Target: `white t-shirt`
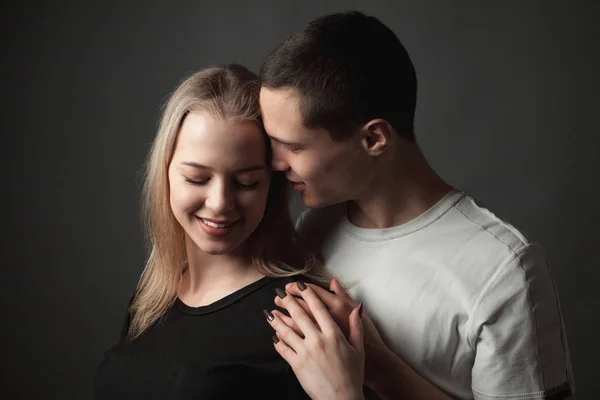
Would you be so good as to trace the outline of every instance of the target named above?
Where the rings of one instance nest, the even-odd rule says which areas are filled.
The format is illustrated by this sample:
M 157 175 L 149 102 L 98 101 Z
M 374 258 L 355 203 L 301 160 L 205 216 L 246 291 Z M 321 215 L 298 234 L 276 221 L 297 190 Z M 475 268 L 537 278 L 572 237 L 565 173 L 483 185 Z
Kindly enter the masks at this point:
M 453 190 L 428 211 L 408 223 L 387 229 L 366 229 L 355 226 L 348 220 L 344 204 L 306 211 L 300 216 L 297 227 L 300 233 L 322 256 L 329 271 L 350 287 L 350 294 L 368 310 L 388 346 L 419 373 L 451 396 L 459 398 L 518 400 L 568 397 L 574 390 L 568 348 L 556 289 L 542 249 L 538 244 L 530 242 L 513 227 L 476 203 L 474 199 L 459 190 Z

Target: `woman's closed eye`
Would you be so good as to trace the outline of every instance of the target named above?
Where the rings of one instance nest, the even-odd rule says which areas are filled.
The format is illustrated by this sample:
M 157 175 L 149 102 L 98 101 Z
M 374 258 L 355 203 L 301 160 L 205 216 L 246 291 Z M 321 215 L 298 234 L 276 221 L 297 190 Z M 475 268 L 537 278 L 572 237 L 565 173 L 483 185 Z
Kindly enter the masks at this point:
M 234 180 L 235 185 L 242 189 L 252 189 L 256 187 L 261 182 L 258 180 L 246 180 L 242 181 L 238 180 Z M 210 178 L 200 179 L 192 179 L 184 176 L 184 180 L 188 183 L 195 185 L 200 186 L 207 184 L 210 180 Z
M 202 185 L 206 184 L 209 180 L 209 178 L 203 179 L 192 179 L 184 176 L 184 180 L 189 183 L 196 185 Z

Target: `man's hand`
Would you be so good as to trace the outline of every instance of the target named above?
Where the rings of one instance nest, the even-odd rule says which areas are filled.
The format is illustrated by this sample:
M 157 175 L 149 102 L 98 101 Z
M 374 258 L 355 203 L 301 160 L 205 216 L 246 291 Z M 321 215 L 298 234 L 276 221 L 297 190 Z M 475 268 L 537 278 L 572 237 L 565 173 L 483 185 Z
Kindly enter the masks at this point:
M 350 329 L 349 326 L 349 319 L 351 312 L 359 306 L 359 305 L 342 287 L 337 279 L 332 279 L 330 286 L 332 293 L 316 285 L 307 284 L 314 292 L 325 306 L 330 314 L 346 337 L 348 338 Z M 375 380 L 381 373 L 378 363 L 390 352 L 384 343 L 367 312 L 365 312 L 362 318 L 365 354 L 365 384 L 370 387 L 373 387 Z M 294 296 L 301 296 L 301 292 L 295 283 L 291 283 L 286 286 L 286 291 Z M 310 309 L 304 301 L 298 299 L 299 303 L 307 314 L 312 317 Z M 288 325 L 297 332 L 299 331 L 292 318 L 287 320 Z M 285 303 L 277 297 L 275 303 L 282 308 L 287 309 Z
M 268 321 L 276 332 L 274 339 L 276 350 L 290 365 L 303 388 L 312 399 L 341 399 L 348 400 L 363 399 L 364 350 L 362 325 L 359 306 L 351 310 L 345 323 L 349 331 L 348 341 L 312 287 L 301 282 L 293 284 L 302 300 L 296 298 L 278 288 L 276 303 L 289 312 L 290 318 L 278 311 L 265 311 Z M 301 300 L 305 306 L 300 305 Z

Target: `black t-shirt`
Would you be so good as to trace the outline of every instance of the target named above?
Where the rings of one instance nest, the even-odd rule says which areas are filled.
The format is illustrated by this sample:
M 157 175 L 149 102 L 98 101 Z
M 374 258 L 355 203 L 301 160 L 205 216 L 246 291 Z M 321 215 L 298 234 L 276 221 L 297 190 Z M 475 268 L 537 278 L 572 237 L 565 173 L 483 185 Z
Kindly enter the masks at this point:
M 300 278 L 277 279 L 265 277 L 209 305 L 196 308 L 187 306 L 178 299 L 174 305 L 156 325 L 131 342 L 122 339 L 118 345 L 107 351 L 96 375 L 95 396 L 97 400 L 142 399 L 237 399 L 251 397 L 266 399 L 307 399 L 292 370 L 274 348 L 272 340 L 273 332 L 263 313 L 263 309 L 274 309 L 275 289 Z

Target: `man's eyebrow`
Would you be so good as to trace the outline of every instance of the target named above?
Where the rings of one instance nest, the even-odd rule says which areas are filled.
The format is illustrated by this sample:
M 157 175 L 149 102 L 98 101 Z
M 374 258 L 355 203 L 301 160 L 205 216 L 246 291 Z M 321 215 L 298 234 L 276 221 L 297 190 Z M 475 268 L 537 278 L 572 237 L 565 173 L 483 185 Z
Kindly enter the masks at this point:
M 232 172 L 236 173 L 250 172 L 254 171 L 267 169 L 265 165 L 255 165 L 253 166 L 245 167 L 237 169 Z M 212 171 L 212 168 L 209 167 L 195 162 L 187 162 L 185 161 L 180 163 L 183 165 L 190 166 L 199 169 L 207 170 Z

